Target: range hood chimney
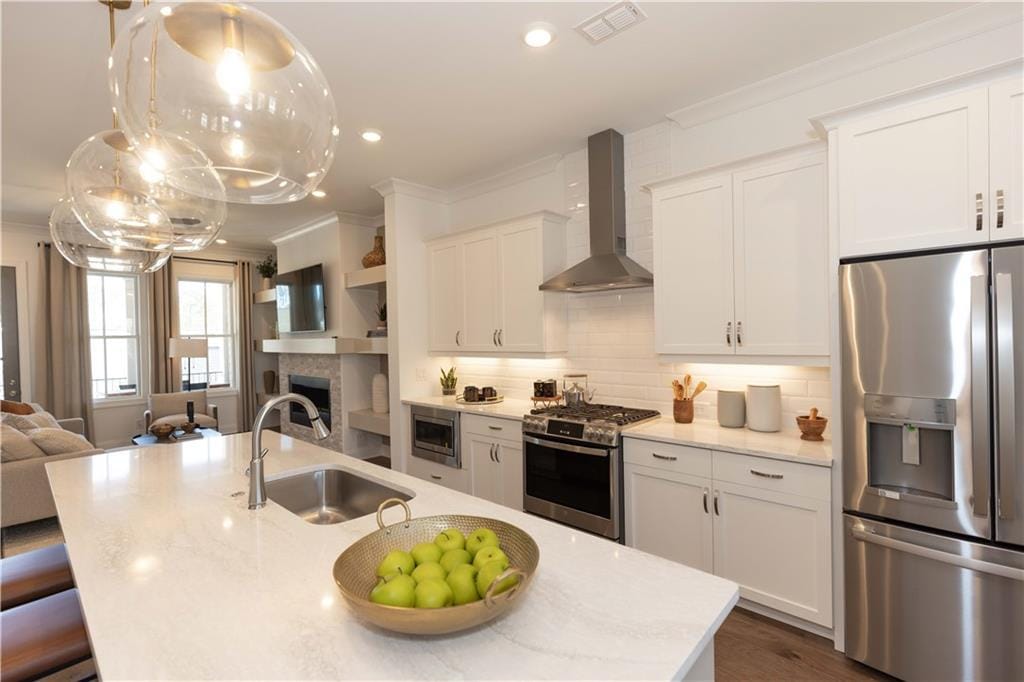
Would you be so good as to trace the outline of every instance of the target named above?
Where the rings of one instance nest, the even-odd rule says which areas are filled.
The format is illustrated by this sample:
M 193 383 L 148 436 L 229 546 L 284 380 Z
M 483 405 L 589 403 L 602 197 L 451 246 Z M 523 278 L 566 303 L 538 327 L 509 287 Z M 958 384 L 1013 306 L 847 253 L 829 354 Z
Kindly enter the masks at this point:
M 653 275 L 626 255 L 624 169 L 623 136 L 615 130 L 609 129 L 588 137 L 590 256 L 540 285 L 541 290 L 581 293 L 653 286 Z

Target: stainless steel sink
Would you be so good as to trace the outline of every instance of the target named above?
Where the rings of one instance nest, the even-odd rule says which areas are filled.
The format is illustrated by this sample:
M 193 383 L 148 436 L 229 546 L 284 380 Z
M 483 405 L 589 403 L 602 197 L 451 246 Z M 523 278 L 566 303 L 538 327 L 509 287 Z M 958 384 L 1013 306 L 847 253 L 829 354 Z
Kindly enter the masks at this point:
M 324 468 L 266 481 L 266 488 L 269 499 L 284 507 L 307 522 L 314 524 L 335 524 L 376 512 L 380 502 L 392 497 L 407 501 L 414 496 L 346 470 Z

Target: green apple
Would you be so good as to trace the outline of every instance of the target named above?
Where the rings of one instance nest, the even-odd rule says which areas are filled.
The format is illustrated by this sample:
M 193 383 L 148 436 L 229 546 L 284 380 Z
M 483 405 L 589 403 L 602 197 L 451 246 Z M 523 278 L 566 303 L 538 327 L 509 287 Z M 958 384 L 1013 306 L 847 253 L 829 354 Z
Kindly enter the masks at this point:
M 420 543 L 413 547 L 410 553 L 418 566 L 426 563 L 435 563 L 439 561 L 444 551 L 440 547 L 433 543 L 424 542 Z
M 382 577 L 395 573 L 400 573 L 406 575 L 410 575 L 415 567 L 415 561 L 412 556 L 407 552 L 399 550 L 392 550 L 387 555 L 377 568 L 377 576 Z
M 371 592 L 370 600 L 375 603 L 391 606 L 408 607 L 413 607 L 415 603 L 415 595 L 416 583 L 411 576 L 398 573 L 394 573 L 381 578 Z
M 455 606 L 473 602 L 480 599 L 475 583 L 477 569 L 468 563 L 464 563 L 457 566 L 450 572 L 446 580 L 453 593 Z
M 507 568 L 509 562 L 507 556 L 499 547 L 493 546 L 485 546 L 477 552 L 473 560 L 473 564 L 478 570 L 485 564 L 492 560 L 502 560 Z
M 460 565 L 471 564 L 472 558 L 468 551 L 461 549 L 454 549 L 444 552 L 440 559 L 440 565 L 450 574 L 454 568 Z
M 439 608 L 452 605 L 454 597 L 452 590 L 444 580 L 438 579 L 428 579 L 418 583 L 415 589 L 415 608 Z
M 491 584 L 500 574 L 508 568 L 507 561 L 499 560 L 493 560 L 485 564 L 480 568 L 476 578 L 476 586 L 479 596 L 483 598 Z M 509 589 L 519 581 L 519 576 L 515 575 L 504 579 L 497 585 L 494 592 L 495 596 Z
M 466 540 L 466 550 L 475 557 L 476 553 L 482 548 L 486 546 L 490 546 L 499 547 L 499 542 L 497 536 L 493 531 L 487 528 L 478 528 L 469 535 Z
M 429 562 L 418 565 L 412 572 L 412 577 L 419 583 L 432 579 L 446 580 L 447 572 L 438 562 Z
M 436 535 L 434 543 L 444 551 L 449 551 L 455 549 L 463 549 L 465 546 L 465 539 L 461 531 L 455 528 L 450 528 Z

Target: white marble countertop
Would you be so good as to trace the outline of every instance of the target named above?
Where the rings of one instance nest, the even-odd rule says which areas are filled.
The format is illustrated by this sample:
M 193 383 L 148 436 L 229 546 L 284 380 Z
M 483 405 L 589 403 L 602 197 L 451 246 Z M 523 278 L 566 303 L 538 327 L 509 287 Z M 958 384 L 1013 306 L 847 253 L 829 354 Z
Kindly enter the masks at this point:
M 686 675 L 738 599 L 738 587 L 732 582 L 479 499 L 268 431 L 265 435 L 267 478 L 324 465 L 354 470 L 416 493 L 410 504 L 414 516 L 461 513 L 504 519 L 531 533 L 541 550 L 538 574 L 516 609 L 496 621 L 469 632 L 427 639 L 388 633 L 362 624 L 348 609 L 332 581 L 331 567 L 341 550 L 376 528 L 372 515 L 332 526 L 312 526 L 273 502 L 257 512 L 247 510 L 248 434 L 132 449 L 46 464 L 101 679 L 544 679 L 655 679 Z
M 483 404 L 478 405 L 457 403 L 454 397 L 446 397 L 434 396 L 428 397 L 403 399 L 402 403 L 410 405 L 417 405 L 456 410 L 462 412 L 522 421 L 523 416 L 529 413 L 534 406 L 531 400 L 508 398 L 499 403 Z
M 657 420 L 630 427 L 622 433 L 625 438 L 636 438 L 752 455 L 828 467 L 832 467 L 831 441 L 827 436 L 824 441 L 814 442 L 801 440 L 799 432 L 784 431 L 773 433 L 756 432 L 745 428 L 725 428 L 712 421 L 695 421 L 691 424 L 678 424 L 670 417 L 663 416 Z

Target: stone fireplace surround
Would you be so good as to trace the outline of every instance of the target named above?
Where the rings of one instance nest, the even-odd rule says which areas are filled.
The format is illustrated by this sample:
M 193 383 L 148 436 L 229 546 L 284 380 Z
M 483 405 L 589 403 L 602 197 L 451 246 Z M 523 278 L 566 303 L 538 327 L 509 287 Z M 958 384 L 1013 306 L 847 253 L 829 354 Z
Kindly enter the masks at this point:
M 290 408 L 280 409 L 282 434 L 319 445 L 343 453 L 343 414 L 341 385 L 342 369 L 342 361 L 339 355 L 282 353 L 279 357 L 279 391 L 288 392 L 290 374 L 329 379 L 330 384 L 331 422 L 332 426 L 330 436 L 322 441 L 316 441 L 311 428 L 300 424 L 293 424 L 290 419 Z

